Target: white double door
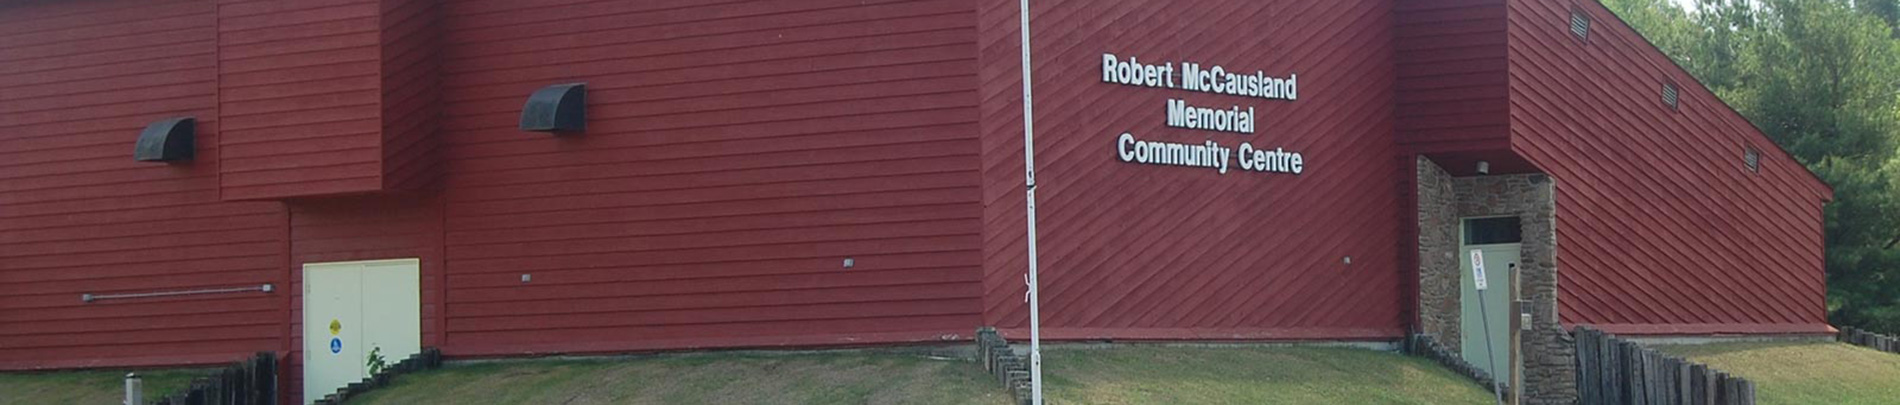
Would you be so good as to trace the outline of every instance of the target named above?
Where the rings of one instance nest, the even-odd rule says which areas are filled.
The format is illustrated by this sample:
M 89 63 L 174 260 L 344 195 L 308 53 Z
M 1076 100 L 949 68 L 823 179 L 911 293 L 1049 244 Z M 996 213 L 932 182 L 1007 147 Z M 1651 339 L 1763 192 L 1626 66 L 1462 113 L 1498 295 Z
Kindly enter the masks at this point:
M 373 357 L 391 365 L 420 351 L 420 297 L 419 260 L 414 259 L 305 264 L 303 268 L 303 402 L 308 404 L 340 388 L 369 376 Z

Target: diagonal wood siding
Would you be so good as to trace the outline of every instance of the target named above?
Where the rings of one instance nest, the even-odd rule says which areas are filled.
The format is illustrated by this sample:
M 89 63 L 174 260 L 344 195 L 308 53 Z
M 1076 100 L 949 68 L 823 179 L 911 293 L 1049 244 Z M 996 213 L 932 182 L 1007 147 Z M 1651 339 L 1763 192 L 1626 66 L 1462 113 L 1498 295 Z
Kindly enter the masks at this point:
M 1597 3 L 1553 0 L 1513 0 L 1509 2 L 1512 147 L 1557 179 L 1558 258 L 1561 320 L 1570 324 L 1590 324 L 1617 333 L 1826 332 L 1821 205 L 1830 196 L 1824 185 L 1636 33 Z M 1593 19 L 1587 41 L 1570 33 L 1570 12 L 1574 7 Z M 1661 88 L 1668 81 L 1681 87 L 1680 111 L 1662 104 Z M 1759 175 L 1745 167 L 1743 153 L 1748 146 L 1764 151 Z
M 1385 1 L 1088 1 L 1040 1 L 1032 13 L 1035 36 L 1041 265 L 1045 335 L 1058 338 L 1386 338 L 1400 336 L 1404 327 L 1397 253 L 1401 213 L 1393 132 L 1392 7 Z M 1026 334 L 1022 139 L 1016 1 L 982 1 L 979 6 L 984 190 L 985 320 L 1012 335 Z M 1286 102 L 1102 83 L 1102 53 L 1139 57 L 1146 62 L 1193 60 L 1277 75 L 1299 73 L 1300 100 Z M 1211 139 L 1232 147 L 1244 141 L 1306 153 L 1308 170 L 1302 175 L 1246 173 L 1232 167 L 1225 176 L 1209 169 L 1138 165 L 1119 161 L 1112 143 L 1124 130 L 1146 139 L 1196 143 Z M 1165 128 L 1165 101 L 1172 96 L 1202 105 L 1254 105 L 1263 124 L 1258 134 L 1246 135 Z

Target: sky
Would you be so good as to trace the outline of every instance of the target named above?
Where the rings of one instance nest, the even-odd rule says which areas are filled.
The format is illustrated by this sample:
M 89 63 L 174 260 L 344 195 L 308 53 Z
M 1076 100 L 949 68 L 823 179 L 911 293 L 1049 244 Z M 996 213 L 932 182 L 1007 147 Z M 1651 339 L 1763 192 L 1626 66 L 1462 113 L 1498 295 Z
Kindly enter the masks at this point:
M 1698 0 L 1669 0 L 1685 10 L 1692 12 L 1699 10 Z M 1758 5 L 1760 3 L 1752 3 Z
M 1670 0 L 1679 6 L 1691 12 L 1698 10 L 1698 5 L 1696 0 Z

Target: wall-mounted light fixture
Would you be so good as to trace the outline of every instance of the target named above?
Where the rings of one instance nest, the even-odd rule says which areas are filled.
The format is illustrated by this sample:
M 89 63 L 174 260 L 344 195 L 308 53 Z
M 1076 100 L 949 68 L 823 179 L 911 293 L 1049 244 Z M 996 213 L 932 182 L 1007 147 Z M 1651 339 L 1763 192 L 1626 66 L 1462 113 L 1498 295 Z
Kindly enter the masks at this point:
M 178 117 L 157 121 L 147 126 L 139 135 L 135 150 L 135 160 L 145 162 L 167 162 L 192 160 L 194 154 L 195 120 L 191 117 Z
M 1488 161 L 1478 161 L 1476 169 L 1477 174 L 1484 175 L 1488 175 L 1490 171 L 1490 166 Z
M 542 88 L 533 92 L 523 108 L 519 126 L 521 130 L 528 131 L 563 133 L 584 131 L 586 126 L 585 105 L 586 92 L 585 83 L 567 83 L 554 85 Z

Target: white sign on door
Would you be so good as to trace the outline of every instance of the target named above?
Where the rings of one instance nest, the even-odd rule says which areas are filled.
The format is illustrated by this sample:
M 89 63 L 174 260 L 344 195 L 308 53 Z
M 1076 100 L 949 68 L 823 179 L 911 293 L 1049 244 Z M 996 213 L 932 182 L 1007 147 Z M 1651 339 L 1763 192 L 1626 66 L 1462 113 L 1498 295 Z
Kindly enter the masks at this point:
M 1487 290 L 1487 283 L 1482 254 L 1480 250 L 1474 249 L 1470 251 L 1470 257 L 1472 265 L 1475 286 L 1477 290 L 1482 291 Z

